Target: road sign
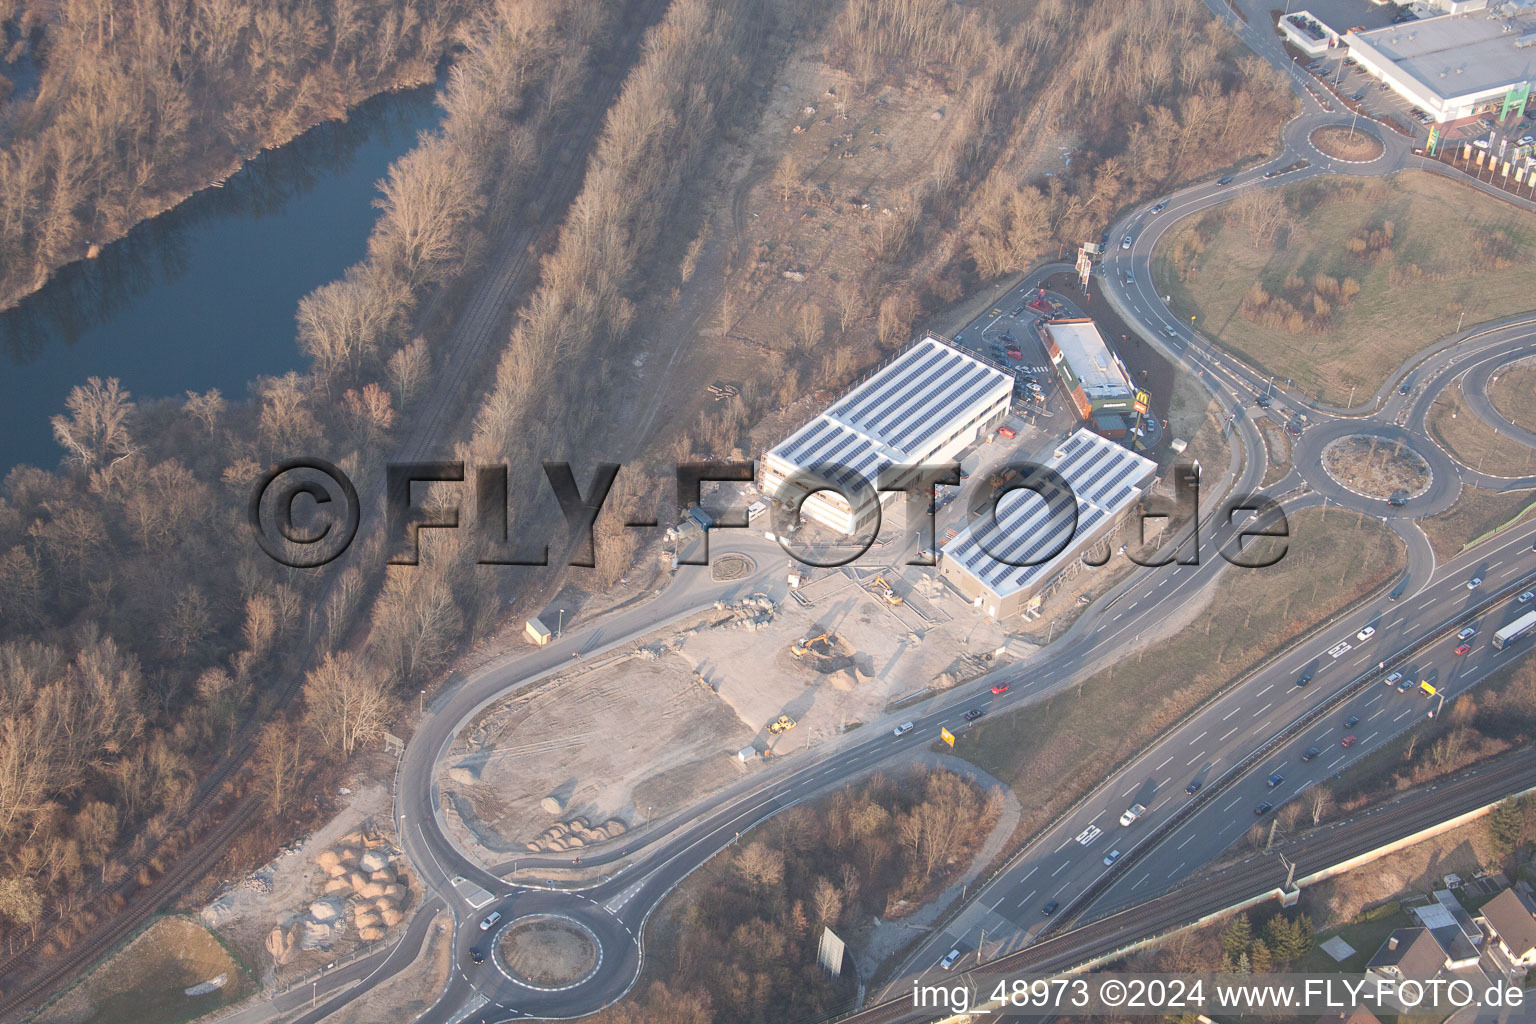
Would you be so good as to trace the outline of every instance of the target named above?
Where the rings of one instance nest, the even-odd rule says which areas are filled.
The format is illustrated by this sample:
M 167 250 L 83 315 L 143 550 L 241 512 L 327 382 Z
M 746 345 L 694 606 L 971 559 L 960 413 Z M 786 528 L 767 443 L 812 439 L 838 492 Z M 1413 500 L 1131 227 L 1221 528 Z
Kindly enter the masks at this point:
M 1429 696 L 1435 696 L 1438 689 L 1427 681 L 1421 681 L 1420 688 Z
M 945 727 L 941 726 L 941 739 L 945 742 L 952 748 L 955 746 L 955 736 Z
M 845 943 L 829 928 L 824 927 L 818 950 L 818 963 L 829 975 L 835 978 L 840 976 L 845 952 Z

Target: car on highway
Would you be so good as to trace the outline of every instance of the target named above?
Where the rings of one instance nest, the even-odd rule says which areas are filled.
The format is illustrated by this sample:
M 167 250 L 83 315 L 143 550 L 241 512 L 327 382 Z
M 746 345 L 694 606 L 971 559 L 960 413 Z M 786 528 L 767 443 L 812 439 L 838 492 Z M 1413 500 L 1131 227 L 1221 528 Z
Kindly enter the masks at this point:
M 1360 720 L 1358 716 L 1354 715 L 1350 715 L 1343 723 L 1343 727 L 1347 729 L 1357 725 Z
M 974 708 L 967 711 L 963 716 L 966 721 L 973 721 L 982 717 L 985 713 L 984 709 L 978 708 Z
M 1042 914 L 1047 917 L 1052 916 L 1059 908 L 1059 901 L 1053 899 L 1047 902 L 1042 908 Z
M 1357 741 L 1357 737 L 1351 734 L 1344 737 L 1341 741 L 1341 746 L 1345 748 L 1352 747 Z
M 959 959 L 962 954 L 960 948 L 954 948 L 941 959 L 938 966 L 943 970 L 950 970 Z
M 1130 285 L 1134 284 L 1134 278 L 1133 274 L 1129 269 L 1124 272 L 1124 280 L 1126 285 Z
M 1457 639 L 1464 641 L 1469 639 L 1477 633 L 1476 626 L 1467 626 L 1458 632 Z
M 1273 803 L 1265 801 L 1258 804 L 1254 809 L 1253 813 L 1257 816 L 1262 816 L 1273 810 Z
M 485 961 L 485 951 L 480 947 L 472 947 L 469 952 L 472 963 L 477 964 L 483 964 Z
M 1199 791 L 1202 786 L 1202 782 L 1199 780 L 1193 780 L 1186 788 L 1186 793 L 1189 795 L 1193 795 Z
M 1454 649 L 1454 654 L 1458 656 L 1463 656 L 1469 653 L 1471 649 L 1471 645 L 1466 643 L 1462 643 Z
M 1015 439 L 1018 433 L 1012 428 L 1008 426 L 1002 426 L 998 428 L 998 434 L 1007 439 Z
M 1310 683 L 1313 677 L 1313 673 L 1309 672 L 1301 675 L 1297 680 L 1295 685 L 1298 687 L 1305 687 Z
M 1155 214 L 1161 213 L 1167 207 L 1167 201 L 1162 201 L 1152 207 L 1150 213 Z
M 1303 754 L 1301 758 L 1302 762 L 1308 762 L 1319 756 L 1321 752 L 1321 748 L 1314 746 L 1308 748 Z
M 1367 625 L 1356 634 L 1357 640 L 1362 641 L 1367 641 L 1375 634 L 1375 627 Z
M 1395 685 L 1404 679 L 1404 674 L 1399 671 L 1394 671 L 1385 677 L 1384 684 L 1389 685 Z
M 1397 684 L 1397 689 L 1399 693 L 1405 693 L 1414 686 L 1414 680 L 1411 677 L 1407 678 L 1401 678 Z
M 1279 773 L 1273 773 L 1266 781 L 1266 786 L 1272 789 L 1278 786 L 1284 781 L 1283 776 Z
M 1177 329 L 1170 325 L 1165 325 L 1162 330 L 1163 334 L 1170 339 L 1177 338 L 1178 334 Z
M 1132 236 L 1128 234 L 1123 238 L 1121 246 L 1122 250 L 1130 249 L 1132 245 Z
M 483 931 L 487 931 L 496 925 L 502 918 L 502 914 L 498 911 L 494 911 L 479 923 L 479 928 Z
M 1103 864 L 1106 866 L 1111 866 L 1121 857 L 1121 851 L 1117 850 L 1113 850 L 1103 858 Z
M 1467 582 L 1466 587 L 1467 590 L 1476 590 L 1483 582 L 1483 578 L 1480 576 L 1474 576 Z
M 1220 186 L 1230 185 L 1234 180 L 1234 176 L 1229 175 L 1221 177 L 1217 180 L 1216 184 Z
M 915 722 L 909 721 L 900 724 L 893 729 L 893 735 L 898 737 L 912 731 L 915 727 Z
M 1255 401 L 1256 405 L 1262 408 L 1269 408 L 1272 404 L 1272 398 L 1266 393 L 1261 393 L 1256 396 Z
M 1527 603 L 1536 597 L 1536 591 L 1527 591 L 1520 594 L 1517 599 L 1519 603 Z
M 1134 823 L 1146 810 L 1145 805 L 1138 803 L 1134 803 L 1125 811 L 1119 819 L 1120 826 L 1126 827 Z
M 991 692 L 995 695 L 1007 693 L 1010 688 L 1010 684 L 1001 683 L 993 686 L 992 685 Z

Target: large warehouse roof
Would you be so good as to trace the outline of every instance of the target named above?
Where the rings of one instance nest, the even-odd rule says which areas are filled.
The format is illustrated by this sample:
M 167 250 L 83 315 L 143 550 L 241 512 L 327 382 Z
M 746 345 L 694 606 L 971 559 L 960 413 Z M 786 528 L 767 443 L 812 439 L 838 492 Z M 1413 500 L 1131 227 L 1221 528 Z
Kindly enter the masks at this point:
M 1517 19 L 1491 18 L 1484 12 L 1440 16 L 1361 32 L 1351 32 L 1346 39 L 1352 47 L 1374 50 L 1383 60 L 1395 66 L 1398 73 L 1415 81 L 1442 99 L 1504 89 L 1536 78 L 1536 51 L 1529 34 L 1536 31 L 1536 16 L 1524 13 Z
M 986 514 L 973 521 L 943 548 L 945 561 L 956 561 L 1000 599 L 1050 577 L 1069 560 L 1078 556 L 1081 544 L 1106 517 L 1114 517 L 1139 498 L 1141 486 L 1157 468 L 1153 462 L 1085 428 L 1077 430 L 1046 464 L 1065 479 L 1076 497 L 1078 522 L 1072 539 L 1053 559 L 1033 565 L 1011 564 L 1029 562 L 1060 545 L 1073 524 L 1053 491 L 1041 496 L 1023 490 L 1002 501 L 996 519 Z
M 1071 371 L 1082 387 L 1085 395 L 1091 400 L 1102 398 L 1127 396 L 1132 393 L 1131 383 L 1118 360 L 1110 350 L 1091 319 L 1082 318 L 1050 322 L 1046 326 L 1049 335 L 1068 362 Z
M 1013 380 L 1009 375 L 935 339 L 929 337 L 906 351 L 768 453 L 798 470 L 837 463 L 849 468 L 836 478 L 845 485 L 856 472 L 872 482 L 888 465 L 916 463 L 938 448 L 978 410 L 1012 395 Z

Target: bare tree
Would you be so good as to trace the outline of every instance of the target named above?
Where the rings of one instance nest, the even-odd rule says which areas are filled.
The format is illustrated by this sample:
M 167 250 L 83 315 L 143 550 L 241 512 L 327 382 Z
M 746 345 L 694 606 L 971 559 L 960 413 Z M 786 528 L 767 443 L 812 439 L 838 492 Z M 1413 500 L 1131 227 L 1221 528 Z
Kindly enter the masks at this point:
M 65 400 L 69 416 L 54 416 L 51 421 L 55 437 L 64 448 L 70 460 L 88 469 L 104 469 L 115 465 L 137 451 L 128 429 L 134 410 L 129 391 L 122 388 L 117 378 L 109 378 L 105 383 L 93 375 L 84 386 L 73 387 Z
M 327 654 L 318 666 L 307 674 L 304 690 L 305 706 L 305 721 L 327 747 L 344 757 L 350 756 L 360 744 L 376 740 L 382 733 L 393 704 L 377 674 L 351 653 L 338 654 Z

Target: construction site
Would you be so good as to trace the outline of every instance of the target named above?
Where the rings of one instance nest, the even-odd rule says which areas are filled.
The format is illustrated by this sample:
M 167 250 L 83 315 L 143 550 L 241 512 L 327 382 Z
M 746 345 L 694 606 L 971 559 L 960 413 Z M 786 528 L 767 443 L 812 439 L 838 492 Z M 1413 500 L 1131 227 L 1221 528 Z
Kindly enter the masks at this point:
M 791 593 L 786 582 L 711 609 L 528 687 L 484 709 L 457 737 L 439 767 L 443 811 L 457 839 L 489 864 L 531 853 L 572 853 L 614 840 L 755 769 L 757 763 L 830 741 L 893 710 L 902 700 L 981 675 L 1032 651 L 942 587 L 931 569 L 845 569 L 820 572 Z

